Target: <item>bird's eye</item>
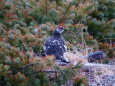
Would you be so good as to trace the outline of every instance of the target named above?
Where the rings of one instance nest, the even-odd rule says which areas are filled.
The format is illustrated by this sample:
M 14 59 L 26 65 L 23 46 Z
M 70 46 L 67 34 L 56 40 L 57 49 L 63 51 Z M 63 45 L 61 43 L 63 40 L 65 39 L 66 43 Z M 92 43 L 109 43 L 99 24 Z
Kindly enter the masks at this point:
M 56 31 L 59 31 L 57 32 L 61 33 L 65 30 L 62 28 L 57 28 Z

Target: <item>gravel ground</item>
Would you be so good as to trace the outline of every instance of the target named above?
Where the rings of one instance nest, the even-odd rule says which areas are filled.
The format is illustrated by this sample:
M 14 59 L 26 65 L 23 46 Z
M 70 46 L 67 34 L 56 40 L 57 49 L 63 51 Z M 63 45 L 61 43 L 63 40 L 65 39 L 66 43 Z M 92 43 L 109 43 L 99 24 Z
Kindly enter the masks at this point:
M 88 81 L 89 85 L 90 86 L 115 86 L 115 65 L 110 65 L 100 64 L 90 63 L 86 63 L 83 67 L 79 72 L 81 75 L 85 75 L 88 79 L 89 83 Z M 74 86 L 72 85 L 73 81 L 71 80 L 69 81 L 64 85 L 61 86 Z
M 89 85 L 90 86 L 115 86 L 115 65 L 111 65 L 107 64 L 109 65 L 105 64 L 93 63 L 85 63 L 87 64 L 83 64 L 85 65 L 80 69 L 79 74 L 87 77 Z M 70 80 L 64 85 L 61 86 L 74 86 L 72 85 L 73 81 L 73 80 Z
M 115 86 L 115 65 L 110 65 L 100 64 L 88 63 L 84 65 L 82 70 L 79 72 L 82 74 L 86 76 L 87 76 L 89 82 L 89 86 Z

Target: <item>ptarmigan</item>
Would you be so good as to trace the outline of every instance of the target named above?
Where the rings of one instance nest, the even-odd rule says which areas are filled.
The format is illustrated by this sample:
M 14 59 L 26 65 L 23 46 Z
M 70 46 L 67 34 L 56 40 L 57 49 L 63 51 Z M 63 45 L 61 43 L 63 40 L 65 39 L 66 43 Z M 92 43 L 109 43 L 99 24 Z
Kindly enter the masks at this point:
M 45 41 L 44 48 L 45 55 L 54 55 L 55 56 L 57 60 L 61 60 L 62 62 L 69 63 L 67 59 L 65 58 L 64 57 L 64 52 L 66 52 L 67 48 L 66 48 L 64 40 L 61 34 L 64 30 L 64 28 L 62 27 L 57 27 L 50 38 L 49 38 Z

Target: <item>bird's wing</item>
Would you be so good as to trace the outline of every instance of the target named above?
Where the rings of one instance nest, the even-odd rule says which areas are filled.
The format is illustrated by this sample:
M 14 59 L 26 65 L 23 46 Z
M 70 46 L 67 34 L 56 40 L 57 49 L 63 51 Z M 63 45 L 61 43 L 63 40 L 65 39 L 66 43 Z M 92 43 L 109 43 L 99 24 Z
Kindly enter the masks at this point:
M 50 39 L 47 39 L 45 42 L 44 46 L 43 46 L 45 54 L 47 55 L 54 54 L 55 53 L 54 49 L 57 44 Z

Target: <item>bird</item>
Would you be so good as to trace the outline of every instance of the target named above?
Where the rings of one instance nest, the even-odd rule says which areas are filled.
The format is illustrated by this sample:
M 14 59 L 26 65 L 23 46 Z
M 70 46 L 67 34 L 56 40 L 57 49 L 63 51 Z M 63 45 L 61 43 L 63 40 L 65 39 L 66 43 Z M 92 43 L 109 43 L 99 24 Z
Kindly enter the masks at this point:
M 43 50 L 44 48 L 44 53 L 46 56 L 49 55 L 54 55 L 56 59 L 56 60 L 60 60 L 62 62 L 69 63 L 69 61 L 64 57 L 64 53 L 67 51 L 67 47 L 66 47 L 64 39 L 62 35 L 62 33 L 64 30 L 64 28 L 59 26 L 58 26 L 53 33 L 52 36 L 47 39 L 46 40 L 44 44 Z

